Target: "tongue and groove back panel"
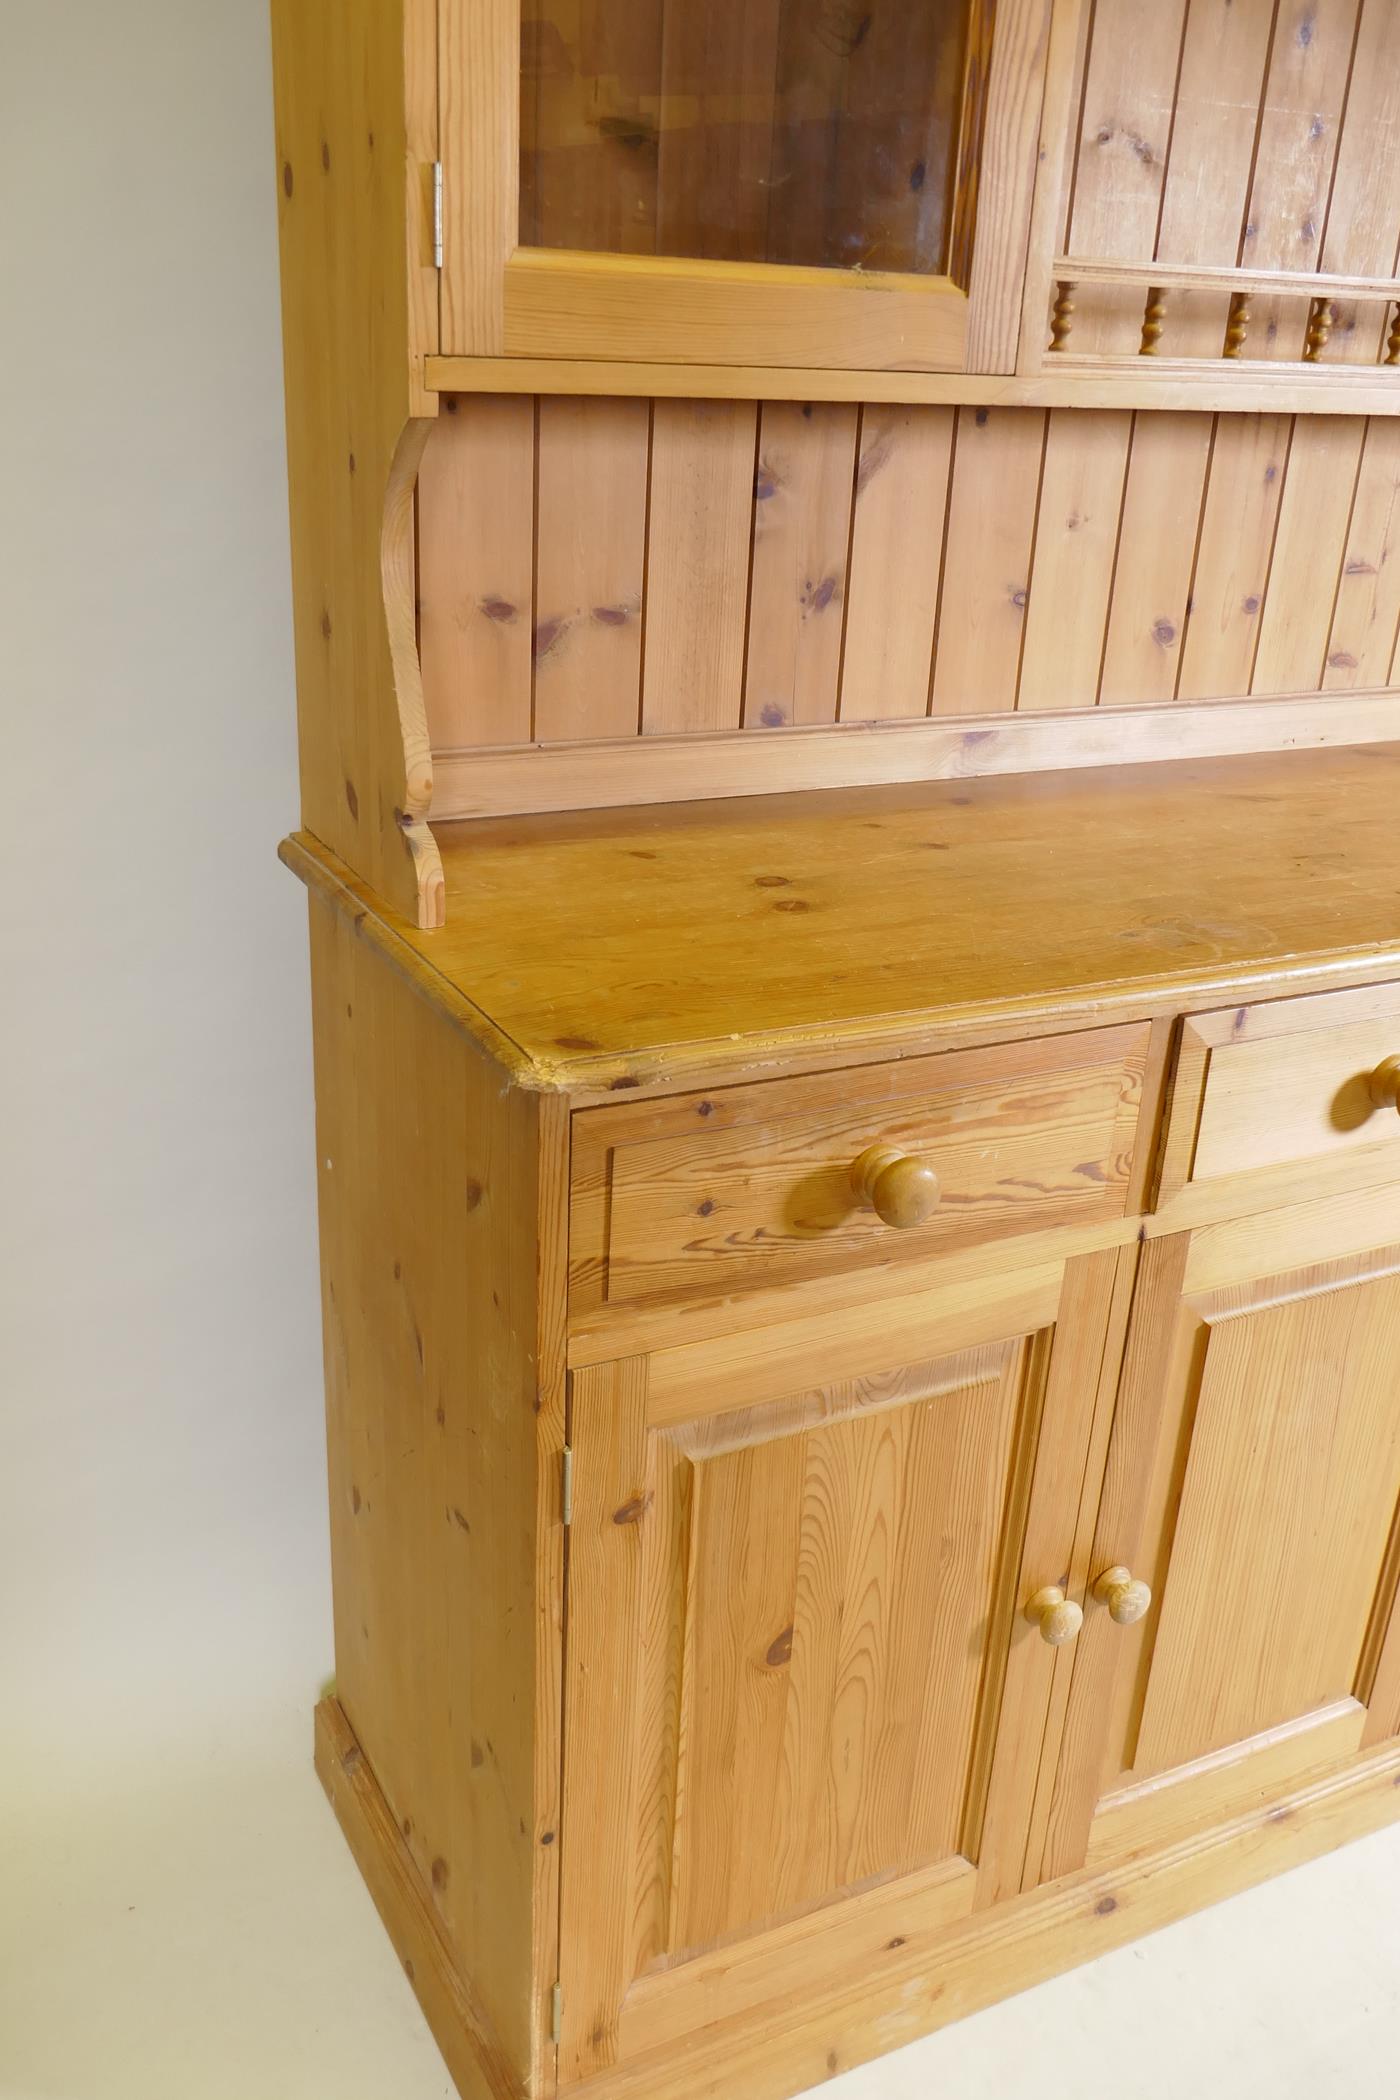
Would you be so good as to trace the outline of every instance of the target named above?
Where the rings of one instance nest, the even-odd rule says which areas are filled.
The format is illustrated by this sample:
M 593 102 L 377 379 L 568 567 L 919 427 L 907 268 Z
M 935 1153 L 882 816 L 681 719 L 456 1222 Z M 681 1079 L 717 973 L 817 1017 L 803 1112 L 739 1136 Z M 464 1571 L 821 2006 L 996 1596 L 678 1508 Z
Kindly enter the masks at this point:
M 544 743 L 1313 693 L 1339 697 L 1393 686 L 1400 607 L 1400 423 L 1385 419 L 898 406 L 460 396 L 449 404 L 425 450 L 419 485 L 419 619 L 425 695 L 434 752 Z

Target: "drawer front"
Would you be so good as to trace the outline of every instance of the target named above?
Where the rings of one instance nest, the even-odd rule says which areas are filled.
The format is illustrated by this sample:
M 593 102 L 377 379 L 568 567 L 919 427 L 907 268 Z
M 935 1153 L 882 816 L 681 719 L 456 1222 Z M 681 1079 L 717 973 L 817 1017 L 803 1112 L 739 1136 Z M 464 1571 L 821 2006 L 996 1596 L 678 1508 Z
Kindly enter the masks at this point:
M 1159 1201 L 1165 1201 L 1186 1184 L 1207 1184 L 1268 1170 L 1329 1160 L 1346 1173 L 1345 1155 L 1354 1155 L 1358 1172 L 1385 1174 L 1387 1159 L 1400 1177 L 1400 1062 L 1400 1011 L 1400 985 L 1388 984 L 1230 1008 L 1186 1018 L 1170 1110 Z
M 718 1295 L 841 1270 L 927 1257 L 930 1252 L 1064 1225 L 1120 1218 L 1127 1209 L 1149 1035 L 1145 1023 L 681 1097 L 659 1102 L 581 1112 L 575 1119 L 570 1291 L 575 1314 L 693 1294 Z M 937 1196 L 931 1215 L 908 1227 L 887 1224 L 852 1185 L 852 1165 L 872 1145 L 930 1167 L 938 1185 L 914 1178 L 906 1211 Z M 887 1213 L 901 1210 L 898 1174 L 893 1189 L 877 1186 L 876 1199 Z

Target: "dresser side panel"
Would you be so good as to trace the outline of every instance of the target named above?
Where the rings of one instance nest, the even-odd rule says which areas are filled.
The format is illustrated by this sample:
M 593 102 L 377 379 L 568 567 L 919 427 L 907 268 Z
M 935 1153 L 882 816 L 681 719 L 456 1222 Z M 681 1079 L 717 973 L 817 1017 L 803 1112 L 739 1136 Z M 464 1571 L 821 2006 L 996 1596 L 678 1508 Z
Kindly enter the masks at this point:
M 555 1237 L 562 1244 L 562 1188 L 567 1131 L 562 1098 L 527 1094 L 356 934 L 356 921 L 313 897 L 311 926 L 322 1278 L 338 1700 L 408 1847 L 416 1872 L 505 2059 L 533 2092 L 547 2091 L 553 2053 L 546 2039 L 557 1923 L 558 1641 L 562 1554 L 557 1481 L 563 1430 L 562 1315 L 550 1318 Z

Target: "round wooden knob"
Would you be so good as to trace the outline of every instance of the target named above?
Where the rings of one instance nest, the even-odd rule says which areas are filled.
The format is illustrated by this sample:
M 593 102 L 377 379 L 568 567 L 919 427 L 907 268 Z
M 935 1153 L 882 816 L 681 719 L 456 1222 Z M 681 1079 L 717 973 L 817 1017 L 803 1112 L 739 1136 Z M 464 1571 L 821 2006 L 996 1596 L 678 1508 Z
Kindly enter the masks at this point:
M 1083 1622 L 1083 1612 L 1079 1606 L 1066 1598 L 1060 1586 L 1045 1586 L 1034 1594 L 1026 1608 L 1027 1617 L 1038 1623 L 1042 1641 L 1051 1646 L 1063 1645 L 1077 1637 Z
M 1127 1567 L 1115 1566 L 1105 1571 L 1095 1582 L 1093 1594 L 1098 1601 L 1107 1605 L 1113 1622 L 1122 1626 L 1134 1624 L 1144 1616 L 1152 1603 L 1152 1592 L 1146 1582 L 1133 1578 Z
M 1373 1103 L 1378 1107 L 1391 1106 L 1400 1111 L 1400 1055 L 1386 1057 L 1369 1076 L 1369 1089 Z
M 874 1144 L 866 1148 L 851 1166 L 850 1181 L 855 1193 L 874 1209 L 883 1222 L 897 1229 L 907 1229 L 925 1222 L 938 1206 L 942 1191 L 937 1173 L 927 1162 L 887 1144 Z

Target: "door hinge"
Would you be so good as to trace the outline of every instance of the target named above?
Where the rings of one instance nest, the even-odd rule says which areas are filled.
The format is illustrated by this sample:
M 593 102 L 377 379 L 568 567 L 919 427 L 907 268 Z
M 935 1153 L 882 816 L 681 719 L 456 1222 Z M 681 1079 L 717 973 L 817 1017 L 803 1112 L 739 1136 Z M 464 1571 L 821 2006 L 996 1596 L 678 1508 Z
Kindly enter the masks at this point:
M 567 1527 L 572 1524 L 573 1510 L 573 1452 L 571 1446 L 565 1445 L 562 1449 L 562 1464 L 561 1503 L 563 1524 Z
M 443 163 L 439 160 L 433 163 L 432 173 L 433 181 L 433 255 L 434 267 L 439 271 L 443 268 L 444 248 L 444 184 Z
M 562 1984 L 557 1980 L 553 1987 L 551 2009 L 551 2039 L 557 2046 L 562 2040 L 562 2022 L 563 2000 Z

